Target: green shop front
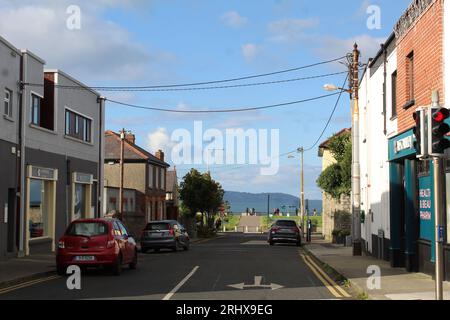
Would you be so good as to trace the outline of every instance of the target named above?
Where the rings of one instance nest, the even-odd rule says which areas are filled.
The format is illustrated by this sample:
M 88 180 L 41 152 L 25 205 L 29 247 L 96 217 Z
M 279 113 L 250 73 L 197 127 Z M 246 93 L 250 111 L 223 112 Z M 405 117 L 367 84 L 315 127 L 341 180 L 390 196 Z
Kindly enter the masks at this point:
M 429 274 L 434 274 L 435 249 L 434 206 L 433 167 L 431 160 L 417 160 L 414 145 L 415 139 L 413 130 L 409 130 L 394 137 L 389 140 L 390 208 L 390 262 L 392 267 L 402 267 L 411 272 L 423 272 Z M 446 221 L 445 243 L 444 248 L 445 271 L 446 279 L 450 280 L 450 245 L 448 236 L 450 232 L 450 218 L 448 214 L 450 210 L 450 161 L 444 161 L 445 169 L 445 185 L 443 198 Z

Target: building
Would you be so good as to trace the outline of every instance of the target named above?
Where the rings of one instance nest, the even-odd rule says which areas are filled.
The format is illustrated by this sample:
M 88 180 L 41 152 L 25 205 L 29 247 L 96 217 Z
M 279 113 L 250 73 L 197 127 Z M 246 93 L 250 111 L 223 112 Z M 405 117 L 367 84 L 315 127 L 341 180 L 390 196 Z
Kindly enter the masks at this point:
M 365 214 L 362 225 L 362 238 L 367 252 L 381 259 L 389 260 L 393 267 L 401 267 L 413 272 L 418 271 L 430 274 L 434 273 L 435 250 L 434 205 L 435 194 L 432 163 L 428 160 L 418 160 L 416 156 L 413 113 L 420 107 L 431 106 L 432 91 L 439 92 L 439 105 L 448 107 L 446 100 L 449 94 L 450 69 L 443 56 L 450 46 L 450 0 L 414 0 L 395 25 L 394 31 L 375 58 L 370 61 L 361 81 L 360 93 L 361 115 L 360 141 L 361 157 L 361 183 L 362 209 Z M 445 191 L 442 195 L 446 203 L 446 220 L 444 254 L 446 279 L 450 280 L 450 160 L 450 152 L 447 150 L 445 158 Z
M 21 52 L 11 44 L 0 36 L 0 90 L 2 103 L 0 121 L 0 157 L 1 161 L 0 172 L 0 208 L 1 212 L 0 217 L 0 261 L 13 256 L 17 255 L 18 244 L 17 237 L 18 231 L 17 226 L 19 198 L 18 196 L 20 179 L 20 107 L 21 95 L 20 84 Z
M 59 70 L 44 70 L 45 61 L 28 50 L 18 50 L 1 37 L 0 42 L 1 84 L 4 97 L 3 117 L 1 119 L 0 148 L 2 163 L 2 174 L 0 204 L 6 213 L 0 227 L 0 258 L 55 252 L 57 242 L 71 221 L 80 217 L 93 217 L 98 215 L 101 202 L 99 192 L 102 173 L 102 143 L 101 139 L 104 125 L 104 106 L 99 94 L 91 90 L 75 79 Z
M 101 139 L 104 125 L 104 106 L 99 94 L 91 90 L 75 79 L 59 70 L 44 70 L 44 61 L 28 51 L 22 51 L 23 69 L 25 86 L 23 101 L 25 106 L 23 115 L 24 155 L 24 200 L 23 209 L 24 243 L 24 255 L 55 251 L 56 242 L 63 234 L 68 224 L 73 220 L 98 216 L 100 205 L 99 191 L 102 172 L 101 160 L 103 147 Z
M 345 212 L 350 214 L 351 208 L 350 197 L 347 195 L 341 195 L 340 199 L 335 199 L 330 195 L 325 192 L 322 192 L 322 201 L 323 205 L 322 212 L 322 234 L 326 240 L 332 240 L 332 235 L 334 230 L 342 229 L 341 227 L 335 218 L 336 213 Z M 318 156 L 322 158 L 322 172 L 326 169 L 331 165 L 337 162 L 329 148 L 329 144 L 330 138 L 320 144 Z M 351 132 L 351 129 L 343 129 L 334 136 L 338 135 Z
M 397 112 L 396 108 L 397 68 L 397 51 L 395 34 L 393 33 L 381 47 L 375 57 L 369 60 L 360 82 L 359 94 L 360 118 L 359 146 L 360 152 L 361 202 L 362 224 L 361 228 L 362 232 L 363 250 L 377 258 L 386 260 L 390 260 L 390 195 L 389 172 L 388 139 L 397 135 Z
M 174 170 L 166 170 L 166 205 L 167 219 L 178 220 L 179 214 L 179 200 L 178 183 L 178 179 L 176 169 L 175 167 Z
M 124 211 L 123 220 L 130 230 L 142 230 L 148 221 L 167 219 L 166 206 L 166 171 L 169 166 L 164 160 L 164 153 L 160 150 L 154 155 L 135 144 L 135 136 L 129 133 L 125 135 L 123 142 L 124 146 L 124 180 L 123 185 L 125 189 L 134 190 L 136 208 L 134 213 Z M 120 213 L 119 201 L 118 196 L 111 198 L 112 188 L 120 188 L 120 163 L 121 145 L 122 141 L 119 133 L 111 131 L 106 131 L 105 136 L 105 151 L 104 162 L 105 186 L 107 194 L 106 204 L 104 206 L 105 210 L 112 208 Z M 104 210 L 104 214 L 111 213 Z

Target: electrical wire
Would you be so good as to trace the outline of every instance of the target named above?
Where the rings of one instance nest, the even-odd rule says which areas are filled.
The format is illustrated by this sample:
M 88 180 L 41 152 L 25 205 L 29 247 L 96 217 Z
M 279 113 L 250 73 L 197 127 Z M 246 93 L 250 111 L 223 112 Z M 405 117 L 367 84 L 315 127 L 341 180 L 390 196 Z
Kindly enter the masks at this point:
M 248 107 L 232 109 L 204 110 L 182 110 L 163 108 L 152 107 L 133 104 L 113 100 L 106 98 L 105 100 L 110 102 L 110 103 L 132 108 L 135 108 L 149 110 L 162 112 L 177 113 L 197 114 L 218 113 L 224 113 L 243 112 L 275 108 L 288 106 L 317 100 L 322 99 L 339 94 L 339 93 L 334 93 L 315 97 L 306 99 L 276 104 L 262 106 L 252 107 Z
M 85 86 L 86 89 L 102 91 L 108 89 L 126 90 L 131 89 L 156 89 L 167 88 L 186 87 L 215 84 L 222 83 L 239 81 L 275 75 L 297 71 L 338 61 L 347 57 L 345 56 L 333 59 L 315 63 L 299 67 L 293 68 L 267 73 L 253 75 L 233 78 L 221 80 L 215 80 L 211 81 L 199 82 L 180 84 L 174 84 L 146 86 Z M 80 88 L 80 86 L 66 86 L 60 85 L 59 88 Z M 42 86 L 42 84 L 25 83 L 25 85 L 32 86 Z

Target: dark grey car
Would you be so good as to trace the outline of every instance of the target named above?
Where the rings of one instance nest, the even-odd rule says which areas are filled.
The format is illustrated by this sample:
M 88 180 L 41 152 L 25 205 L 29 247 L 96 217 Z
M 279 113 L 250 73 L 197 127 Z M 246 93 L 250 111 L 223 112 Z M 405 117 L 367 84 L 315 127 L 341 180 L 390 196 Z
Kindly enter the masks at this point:
M 268 241 L 271 246 L 277 243 L 294 243 L 298 246 L 302 245 L 301 244 L 301 231 L 296 222 L 292 220 L 277 220 L 271 227 L 269 231 L 268 237 Z
M 190 245 L 190 240 L 185 228 L 175 220 L 166 220 L 162 221 L 153 221 L 147 224 L 142 234 L 141 241 L 141 252 L 146 253 L 150 248 L 158 251 L 161 249 L 170 249 L 174 251 L 181 249 L 188 250 Z

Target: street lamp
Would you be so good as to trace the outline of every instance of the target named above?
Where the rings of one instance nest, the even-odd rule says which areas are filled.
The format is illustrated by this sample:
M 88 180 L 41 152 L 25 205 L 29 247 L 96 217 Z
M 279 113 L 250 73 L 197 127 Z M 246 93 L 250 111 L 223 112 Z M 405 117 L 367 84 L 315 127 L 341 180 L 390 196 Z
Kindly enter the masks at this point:
M 355 44 L 352 55 L 347 55 L 348 61 L 350 85 L 350 89 L 341 88 L 333 84 L 325 84 L 324 89 L 328 91 L 335 91 L 339 90 L 350 94 L 351 102 L 352 126 L 351 134 L 352 136 L 352 181 L 351 185 L 352 193 L 352 231 L 353 253 L 354 256 L 358 256 L 362 255 L 361 235 L 360 198 L 360 174 L 359 151 L 359 101 L 358 97 L 359 85 L 359 66 L 360 68 L 359 57 L 360 53 L 357 44 Z
M 301 153 L 301 159 L 300 157 L 301 162 L 300 187 L 301 187 L 300 200 L 300 207 L 301 225 L 301 229 L 303 232 L 304 228 L 304 217 L 305 213 L 304 198 L 304 148 L 300 146 L 297 150 L 298 153 Z M 296 157 L 295 156 L 291 154 L 287 157 L 291 159 Z

